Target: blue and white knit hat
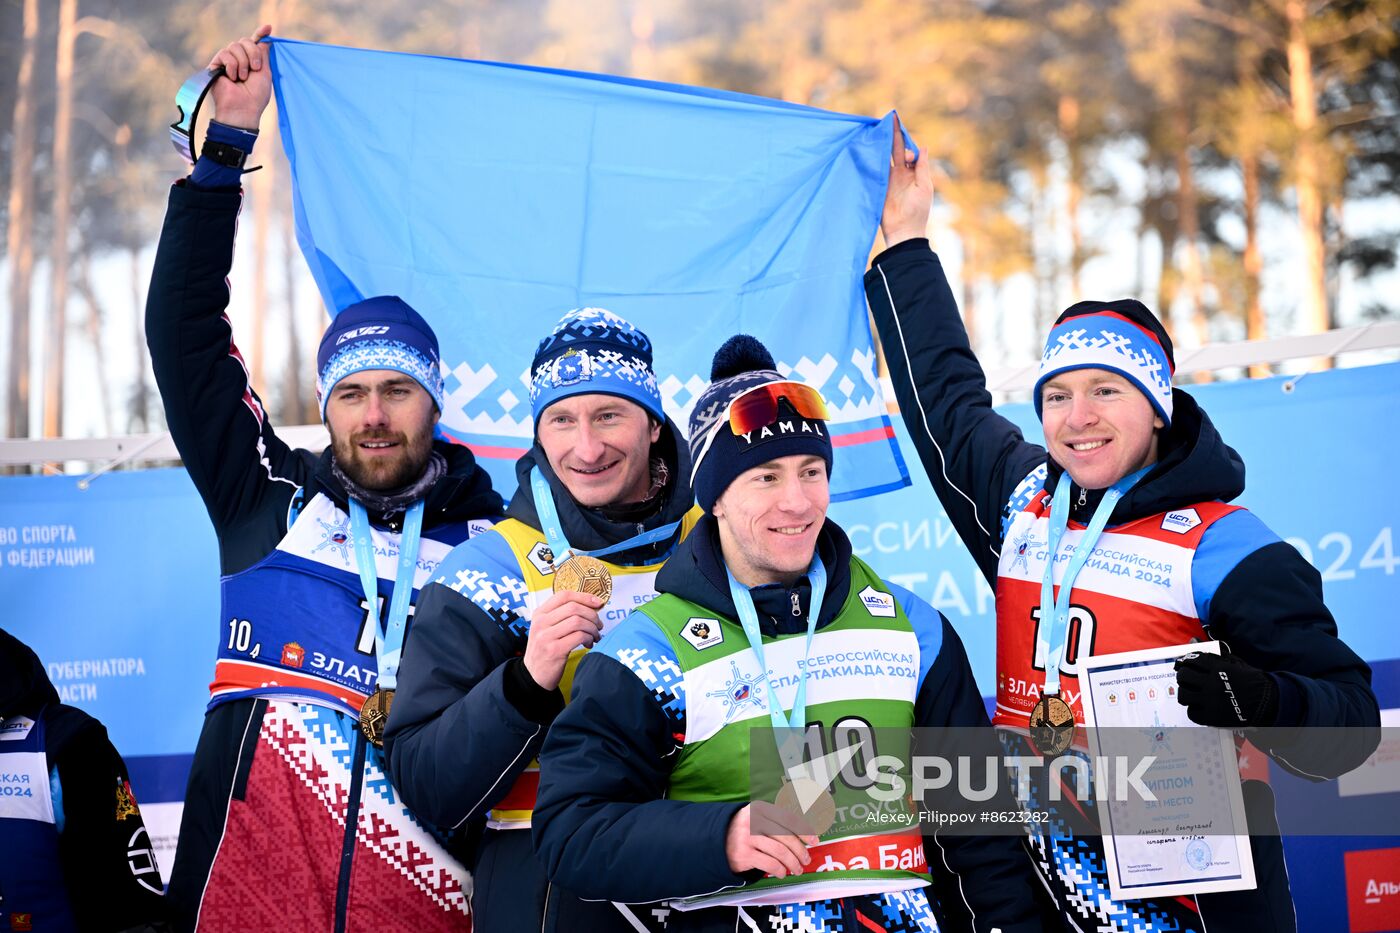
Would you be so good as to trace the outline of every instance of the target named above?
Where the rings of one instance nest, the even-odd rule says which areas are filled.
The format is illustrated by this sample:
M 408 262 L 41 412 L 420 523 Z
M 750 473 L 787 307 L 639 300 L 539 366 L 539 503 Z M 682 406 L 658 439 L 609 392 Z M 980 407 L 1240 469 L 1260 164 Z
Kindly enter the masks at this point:
M 426 320 L 399 297 L 379 296 L 363 300 L 339 312 L 321 339 L 317 356 L 317 393 L 323 422 L 331 391 L 338 382 L 352 374 L 368 370 L 390 370 L 404 373 L 419 383 L 432 398 L 439 411 L 443 408 L 444 382 L 441 371 L 438 339 Z
M 530 395 L 533 419 L 537 423 L 544 410 L 557 401 L 574 395 L 599 393 L 618 396 L 635 402 L 660 421 L 666 421 L 653 365 L 652 345 L 647 335 L 617 314 L 598 308 L 582 308 L 570 311 L 561 318 L 550 334 L 540 341 L 532 361 Z
M 824 421 L 803 418 L 784 401 L 780 403 L 778 423 L 785 427 L 763 437 L 736 437 L 728 428 L 729 407 L 736 398 L 757 387 L 768 384 L 801 381 L 778 372 L 770 351 L 753 336 L 738 334 L 728 339 L 713 356 L 710 384 L 697 399 L 690 415 L 689 438 L 692 467 L 692 487 L 697 504 L 706 512 L 711 512 L 716 501 L 742 472 L 770 461 L 794 455 L 813 454 L 824 458 L 829 476 L 833 465 L 833 447 Z
M 1115 372 L 1133 383 L 1148 399 L 1166 426 L 1170 427 L 1173 408 L 1171 379 L 1174 373 L 1174 357 L 1171 339 L 1160 322 L 1144 304 L 1131 298 L 1112 301 L 1082 301 L 1064 310 L 1049 333 L 1033 391 L 1033 403 L 1038 417 L 1042 417 L 1042 385 L 1057 374 L 1073 370 L 1092 368 Z

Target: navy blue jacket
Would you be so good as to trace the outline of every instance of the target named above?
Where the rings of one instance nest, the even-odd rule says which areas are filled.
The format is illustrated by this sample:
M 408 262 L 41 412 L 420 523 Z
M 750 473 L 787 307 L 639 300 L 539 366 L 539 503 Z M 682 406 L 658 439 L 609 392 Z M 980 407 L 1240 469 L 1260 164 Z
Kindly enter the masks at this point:
M 1006 526 L 1028 490 L 1054 487 L 1063 471 L 1041 446 L 1026 441 L 1016 426 L 993 411 L 991 398 L 940 263 L 924 239 L 903 242 L 877 256 L 864 280 L 902 414 L 928 476 L 946 512 L 993 590 Z M 1379 714 L 1368 667 L 1338 636 L 1335 621 L 1323 601 L 1320 575 L 1300 554 L 1248 511 L 1240 510 L 1216 522 L 1203 539 L 1192 571 L 1204 628 L 1247 662 L 1270 673 L 1280 689 L 1278 728 L 1251 733 L 1251 738 L 1286 770 L 1318 781 L 1355 769 L 1379 742 Z M 1159 438 L 1159 460 L 1115 507 L 1111 520 L 1114 525 L 1207 501 L 1235 499 L 1244 489 L 1245 466 L 1190 395 L 1176 388 L 1172 426 Z M 1258 885 L 1254 891 L 1199 896 L 1179 927 L 1165 921 L 1162 929 L 1195 929 L 1209 917 L 1210 930 L 1292 929 L 1293 910 L 1268 786 L 1246 780 L 1244 790 Z M 1087 523 L 1104 491 L 1088 490 L 1082 505 L 1075 489 L 1071 518 Z M 1075 892 L 1056 892 L 1064 911 Z M 1175 899 L 1151 902 L 1176 911 Z M 1090 900 L 1109 897 L 1106 883 Z
M 58 860 L 51 883 L 68 903 L 78 931 L 168 931 L 168 907 L 144 822 L 131 791 L 126 764 L 108 737 L 105 726 L 81 710 L 61 703 L 40 659 L 28 646 L 0 627 L 0 721 L 21 716 L 44 721 L 44 751 L 52 773 L 56 773 L 55 815 L 59 823 Z M 20 903 L 7 905 L 0 889 L 0 920 L 5 930 L 11 929 L 9 908 L 19 911 Z M 0 846 L 6 860 L 17 857 L 13 848 Z M 0 824 L 0 843 L 10 841 Z M 44 928 L 35 915 L 36 928 Z M 132 809 L 120 807 L 123 799 Z
M 348 495 L 331 470 L 331 452 L 292 448 L 277 435 L 260 398 L 252 388 L 226 312 L 230 297 L 229 280 L 242 193 L 236 188 L 202 188 L 189 179 L 173 184 L 149 288 L 145 324 L 153 371 L 162 398 L 167 424 L 185 467 L 206 508 L 218 539 L 221 575 L 238 574 L 265 559 L 285 537 L 299 507 L 320 491 L 345 510 Z M 170 886 L 170 901 L 179 926 L 192 928 L 218 847 L 222 844 L 230 794 L 247 782 L 245 744 L 267 704 L 250 698 L 221 703 L 206 715 L 194 761 L 181 824 L 181 837 Z M 437 440 L 433 447 L 447 459 L 448 471 L 425 496 L 424 533 L 438 531 L 476 518 L 499 518 L 502 502 L 484 471 L 467 448 Z M 403 511 L 369 514 L 371 523 L 397 533 L 403 529 Z
M 583 660 L 576 675 L 572 701 L 553 724 L 541 755 L 541 782 L 533 829 L 538 853 L 552 879 L 582 896 L 639 905 L 711 892 L 750 880 L 729 870 L 724 841 L 731 817 L 744 805 L 671 800 L 664 797 L 684 729 L 684 710 L 608 653 L 608 641 L 650 621 L 635 616 L 624 622 Z M 943 910 L 945 929 L 1041 929 L 1032 916 L 1030 863 L 1017 840 L 1006 837 L 926 837 L 926 851 L 936 879 L 932 893 Z M 987 727 L 989 723 L 959 637 L 943 616 L 899 587 L 891 587 L 925 643 L 939 646 L 915 699 L 915 725 Z M 657 578 L 658 591 L 700 604 L 723 616 L 737 619 L 720 554 L 715 519 L 706 515 Z M 791 591 L 777 583 L 752 589 L 761 629 L 771 635 L 805 632 L 811 586 L 804 576 Z M 830 624 L 846 600 L 850 585 L 851 544 L 840 528 L 828 520 L 818 540 L 818 552 L 830 577 L 817 628 Z M 794 594 L 802 611 L 796 617 L 789 611 Z M 764 908 L 746 908 L 754 916 Z
M 412 636 L 406 640 L 397 693 L 386 732 L 387 757 L 397 787 L 414 810 L 446 829 L 483 815 L 506 794 L 537 753 L 546 728 L 565 704 L 559 689 L 542 690 L 525 670 L 522 659 L 529 625 L 506 605 L 493 614 L 440 577 L 422 589 L 416 609 Z M 571 545 L 593 551 L 632 537 L 640 525 L 609 520 L 598 510 L 578 507 L 553 473 L 542 451 L 536 446 L 516 464 L 520 485 L 506 514 L 536 529 L 540 526 L 528 477 L 537 463 L 549 484 L 564 494 L 554 496 L 565 535 Z M 689 485 L 682 479 L 658 510 L 639 524 L 647 529 L 680 520 L 691 507 Z M 674 477 L 684 477 L 686 466 L 679 431 L 669 420 L 656 447 Z M 675 542 L 667 541 L 631 549 L 609 557 L 626 564 L 655 562 Z M 494 544 L 486 537 L 453 550 L 440 570 L 473 564 L 471 553 Z
M 530 676 L 522 660 L 528 637 L 528 622 L 521 616 L 526 586 L 515 556 L 499 533 L 487 532 L 454 549 L 438 568 L 438 577 L 422 589 L 398 677 L 398 689 L 386 732 L 387 761 L 396 786 L 412 809 L 447 830 L 476 824 L 504 797 L 537 754 L 550 724 L 565 705 L 560 689 L 542 689 Z M 585 904 L 556 888 L 551 891 L 530 847 L 528 830 L 487 830 L 482 834 L 473 868 L 475 887 L 472 905 L 476 930 L 572 930 L 622 918 L 607 904 Z M 540 528 L 529 475 L 537 464 L 552 489 L 564 535 L 572 546 L 594 551 L 683 518 L 691 506 L 686 449 L 678 429 L 669 419 L 651 453 L 664 461 L 672 480 L 649 514 L 638 515 L 635 507 L 592 509 L 579 506 L 568 494 L 537 445 L 516 464 L 520 486 L 506 514 L 530 527 Z M 670 538 L 608 555 L 608 560 L 629 565 L 657 563 L 674 547 L 679 527 Z M 462 574 L 479 576 L 485 584 L 473 589 L 454 581 Z
M 996 413 L 939 261 L 924 239 L 904 241 L 876 258 L 864 280 L 900 408 L 935 492 L 988 582 L 994 588 L 1004 528 L 1011 515 L 1013 493 L 1037 467 L 1047 469 L 1046 488 L 1053 488 L 1062 471 L 1041 446 L 1027 442 L 1014 424 Z M 1368 667 L 1337 635 L 1337 626 L 1323 600 L 1320 574 L 1294 549 L 1247 512 L 1239 512 L 1213 527 L 1236 538 L 1228 564 L 1210 570 L 1213 593 L 1201 621 L 1208 632 L 1247 662 L 1274 675 L 1280 689 L 1279 729 L 1268 732 L 1271 739 L 1286 740 L 1288 727 L 1360 727 L 1311 730 L 1289 745 L 1280 741 L 1266 749 L 1284 768 L 1308 778 L 1330 779 L 1357 767 L 1379 742 L 1379 714 Z M 1114 507 L 1113 525 L 1207 501 L 1231 501 L 1244 491 L 1246 467 L 1189 394 L 1176 388 L 1172 426 L 1161 439 L 1159 463 Z M 1088 490 L 1083 506 L 1072 493 L 1072 520 L 1088 522 L 1104 491 Z

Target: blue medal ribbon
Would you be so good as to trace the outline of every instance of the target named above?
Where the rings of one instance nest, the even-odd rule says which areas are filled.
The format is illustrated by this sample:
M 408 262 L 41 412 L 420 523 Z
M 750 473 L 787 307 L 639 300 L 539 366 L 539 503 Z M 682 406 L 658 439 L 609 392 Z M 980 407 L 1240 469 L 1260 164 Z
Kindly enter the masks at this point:
M 589 551 L 573 549 L 565 537 L 550 487 L 537 465 L 531 472 L 531 483 L 534 501 L 541 528 L 554 556 L 553 564 L 557 567 L 573 555 L 589 556 L 597 558 L 668 539 L 680 525 L 680 521 L 675 521 L 637 535 L 605 548 Z
M 389 690 L 395 689 L 420 544 L 424 505 L 420 499 L 407 510 L 401 537 L 394 587 L 383 632 L 377 622 L 374 627 L 379 688 Z M 377 615 L 378 599 L 378 579 L 376 562 L 367 512 L 361 503 L 351 498 L 349 505 L 355 545 L 357 567 L 370 612 Z
M 768 706 L 773 729 L 778 739 L 778 750 L 784 767 L 790 770 L 801 765 L 802 737 L 806 724 L 806 690 L 808 671 L 806 663 L 823 602 L 827 583 L 827 574 L 819 556 L 814 554 L 808 573 L 812 591 L 808 616 L 804 660 L 798 676 L 798 684 L 790 714 L 784 714 L 765 659 L 761 630 L 749 588 L 739 582 L 726 567 L 731 596 L 742 627 L 765 678 Z
M 1058 695 L 1060 691 L 1060 664 L 1064 654 L 1070 610 L 1070 600 L 1074 582 L 1088 560 L 1118 501 L 1148 472 L 1150 466 L 1122 478 L 1107 490 L 1073 552 L 1056 596 L 1054 592 L 1054 571 L 1060 542 L 1067 529 L 1070 508 L 1069 498 L 1072 482 L 1067 472 L 1061 474 L 1053 496 L 1051 507 L 1047 565 L 1043 575 L 1036 657 L 1046 657 L 1045 695 Z

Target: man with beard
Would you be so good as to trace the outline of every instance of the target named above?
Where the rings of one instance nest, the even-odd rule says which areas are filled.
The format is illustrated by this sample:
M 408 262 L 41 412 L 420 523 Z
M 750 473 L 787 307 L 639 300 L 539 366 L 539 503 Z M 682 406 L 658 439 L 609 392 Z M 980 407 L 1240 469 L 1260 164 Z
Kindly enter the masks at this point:
M 1194 723 L 1242 732 L 1284 769 L 1312 780 L 1331 779 L 1363 763 L 1379 742 L 1379 714 L 1368 667 L 1339 637 L 1316 570 L 1248 510 L 1227 504 L 1244 491 L 1244 465 L 1190 394 L 1171 387 L 1174 359 L 1171 338 L 1153 313 L 1138 300 L 1081 301 L 1062 312 L 1048 335 L 1033 394 L 1046 446 L 1026 442 L 1016 426 L 996 413 L 941 266 L 925 237 L 933 190 L 927 159 L 907 156 L 897 132 L 882 226 L 887 248 L 874 259 L 864 281 L 901 410 L 935 492 L 996 595 L 998 689 L 994 721 L 1012 755 L 1034 757 L 1057 735 L 1066 748 L 1083 746 L 1078 658 L 1217 640 L 1223 653 L 1190 652 L 1176 663 L 1176 698 Z M 1257 887 L 1251 890 L 1114 901 L 1092 800 L 1080 810 L 1032 785 L 1032 803 L 1055 814 L 1029 838 L 1037 867 L 1067 931 L 1291 931 L 1296 925 L 1271 792 L 1264 782 L 1245 780 L 1243 787 Z M 1148 565 L 1152 574 L 1127 572 Z
M 637 606 L 655 597 L 655 575 L 694 522 L 683 435 L 662 409 L 648 336 L 621 317 L 599 308 L 571 310 L 539 344 L 530 369 L 535 445 L 516 465 L 520 485 L 501 524 L 452 551 L 422 595 L 387 736 L 391 774 L 408 804 L 440 827 L 458 829 L 484 817 L 486 825 L 474 866 L 473 916 L 478 933 L 591 929 L 597 916 L 621 921 L 608 903 L 585 903 L 550 885 L 532 852 L 530 827 L 539 771 L 533 760 L 551 723 L 565 706 L 574 667 L 584 651 Z
M 386 777 L 381 742 L 413 596 L 449 550 L 500 516 L 501 500 L 467 449 L 433 440 L 444 393 L 435 334 L 421 316 L 398 297 L 375 297 L 343 309 L 325 333 L 317 355 L 319 404 L 333 444 L 321 454 L 291 448 L 277 437 L 249 380 L 225 311 L 241 194 L 240 175 L 272 88 L 262 30 L 230 44 L 209 63 L 227 70 L 211 90 L 216 119 L 192 175 L 174 185 L 153 271 L 146 321 L 149 346 L 171 433 L 218 534 L 223 583 L 219 651 L 209 704 L 189 781 L 170 895 L 181 929 L 461 929 L 467 925 L 466 871 L 449 851 L 450 841 L 423 826 L 399 800 Z

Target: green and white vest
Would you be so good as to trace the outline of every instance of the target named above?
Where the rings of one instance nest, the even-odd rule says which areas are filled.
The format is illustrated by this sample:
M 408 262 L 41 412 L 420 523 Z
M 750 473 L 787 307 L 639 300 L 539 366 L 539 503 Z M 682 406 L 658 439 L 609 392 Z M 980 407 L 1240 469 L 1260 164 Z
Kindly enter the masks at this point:
M 864 740 L 862 751 L 834 779 L 829 789 L 835 803 L 836 821 L 809 852 L 813 858 L 802 874 L 780 879 L 769 876 L 753 884 L 690 900 L 695 906 L 729 904 L 776 904 L 914 889 L 929 883 L 922 838 L 908 796 L 881 804 L 865 790 L 869 757 L 889 754 L 906 763 L 921 668 L 919 641 L 901 606 L 868 564 L 852 557 L 849 594 L 835 619 L 817 631 L 804 661 L 806 633 L 764 638 L 764 652 L 783 711 L 791 710 L 802 664 L 807 666 L 807 755 L 809 759 Z M 668 593 L 640 608 L 634 624 L 645 624 L 644 615 L 663 633 L 682 672 L 686 714 L 684 740 L 667 789 L 671 800 L 734 802 L 773 796 L 780 773 L 767 701 L 768 685 L 739 622 Z

